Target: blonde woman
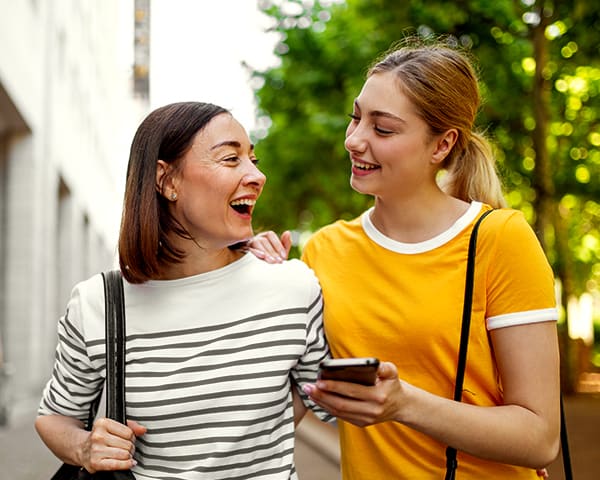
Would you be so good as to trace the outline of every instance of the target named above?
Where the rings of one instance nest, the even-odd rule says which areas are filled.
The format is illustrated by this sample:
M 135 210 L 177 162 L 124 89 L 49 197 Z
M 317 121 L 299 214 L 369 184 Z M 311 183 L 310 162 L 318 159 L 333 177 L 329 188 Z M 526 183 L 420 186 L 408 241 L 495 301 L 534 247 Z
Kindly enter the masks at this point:
M 353 221 L 339 221 L 316 232 L 303 250 L 302 259 L 316 272 L 324 292 L 324 327 L 334 357 L 377 357 L 382 360 L 376 385 L 371 387 L 342 382 L 318 381 L 303 388 L 315 402 L 339 418 L 343 480 L 374 480 L 443 478 L 446 468 L 445 451 L 448 446 L 458 449 L 458 479 L 534 479 L 557 455 L 559 447 L 559 358 L 556 328 L 557 315 L 552 271 L 535 236 L 521 213 L 505 208 L 489 142 L 473 128 L 480 101 L 477 77 L 466 55 L 443 44 L 405 45 L 391 52 L 372 67 L 353 105 L 344 145 L 349 153 L 351 186 L 355 191 L 374 197 L 374 206 Z M 482 222 L 478 240 L 471 328 L 462 402 L 453 401 L 469 238 L 476 220 L 491 207 L 497 209 Z M 275 257 L 279 251 L 289 249 L 289 236 L 286 232 L 280 242 L 271 231 L 254 239 L 251 248 L 260 257 Z

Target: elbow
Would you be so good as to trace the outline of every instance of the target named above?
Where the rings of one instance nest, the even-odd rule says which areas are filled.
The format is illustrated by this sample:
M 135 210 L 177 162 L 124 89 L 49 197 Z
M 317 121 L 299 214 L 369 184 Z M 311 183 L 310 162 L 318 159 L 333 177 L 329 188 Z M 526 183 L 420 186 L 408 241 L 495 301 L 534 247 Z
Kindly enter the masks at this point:
M 43 426 L 45 417 L 42 415 L 37 416 L 34 423 L 34 427 L 37 433 L 41 436 L 41 431 L 43 430 Z
M 560 437 L 561 436 L 557 435 L 553 442 L 549 446 L 547 450 L 547 457 L 543 463 L 545 468 L 552 463 L 558 457 L 560 450 Z
M 558 456 L 560 451 L 560 435 L 556 434 L 551 436 L 547 441 L 540 443 L 533 454 L 530 459 L 531 461 L 529 465 L 525 465 L 531 468 L 540 469 L 548 467 Z
M 48 445 L 46 440 L 47 428 L 47 417 L 44 415 L 39 415 L 34 422 L 34 427 L 39 437 L 43 442 L 44 444 Z

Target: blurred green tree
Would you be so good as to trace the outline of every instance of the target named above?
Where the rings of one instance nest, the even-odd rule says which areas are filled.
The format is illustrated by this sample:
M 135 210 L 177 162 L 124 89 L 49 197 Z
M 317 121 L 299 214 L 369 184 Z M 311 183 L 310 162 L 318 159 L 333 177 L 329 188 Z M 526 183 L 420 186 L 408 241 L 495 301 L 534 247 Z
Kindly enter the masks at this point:
M 293 229 L 311 231 L 338 218 L 351 218 L 364 211 L 372 199 L 354 193 L 349 186 L 349 158 L 343 147 L 344 133 L 354 97 L 359 93 L 368 65 L 408 33 L 425 37 L 443 35 L 450 41 L 471 51 L 478 65 L 484 100 L 477 124 L 496 142 L 499 167 L 510 206 L 522 210 L 533 226 L 562 285 L 563 302 L 586 291 L 599 295 L 600 273 L 600 14 L 593 0 L 405 0 L 348 0 L 344 2 L 296 0 L 261 0 L 258 5 L 273 18 L 282 40 L 276 48 L 282 64 L 269 70 L 252 72 L 261 85 L 257 90 L 259 112 L 268 127 L 267 132 L 256 132 L 261 165 L 269 179 L 255 217 L 256 229 Z

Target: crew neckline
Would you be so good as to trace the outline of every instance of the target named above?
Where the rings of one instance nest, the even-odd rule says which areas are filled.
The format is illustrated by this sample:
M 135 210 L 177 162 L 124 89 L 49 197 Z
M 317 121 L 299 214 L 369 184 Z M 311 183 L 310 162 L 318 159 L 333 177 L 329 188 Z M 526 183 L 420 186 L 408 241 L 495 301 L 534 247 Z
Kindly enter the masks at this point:
M 448 229 L 432 238 L 421 242 L 413 243 L 407 243 L 396 241 L 386 236 L 375 227 L 371 220 L 371 213 L 375 207 L 370 208 L 362 214 L 361 219 L 362 228 L 367 236 L 377 244 L 384 248 L 397 253 L 410 254 L 417 254 L 427 252 L 439 247 L 447 243 L 454 238 L 477 217 L 482 208 L 482 203 L 477 201 L 473 201 L 465 213 L 454 222 Z
M 176 279 L 166 280 L 149 280 L 144 283 L 144 285 L 154 287 L 176 287 L 206 281 L 210 281 L 216 278 L 227 275 L 231 272 L 241 268 L 246 264 L 253 261 L 253 255 L 246 253 L 239 258 L 228 264 L 214 270 Z

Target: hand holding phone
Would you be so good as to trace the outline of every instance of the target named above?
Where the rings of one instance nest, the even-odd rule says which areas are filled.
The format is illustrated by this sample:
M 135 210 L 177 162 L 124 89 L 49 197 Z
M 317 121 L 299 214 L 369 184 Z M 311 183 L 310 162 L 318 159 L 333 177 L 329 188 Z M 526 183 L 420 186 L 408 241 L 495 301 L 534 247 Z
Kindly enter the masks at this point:
M 367 357 L 363 358 L 353 358 L 331 359 L 325 360 L 320 363 L 319 379 L 326 380 L 331 380 L 351 382 L 369 386 L 374 385 L 377 377 L 377 372 L 379 365 L 379 359 L 372 357 Z

